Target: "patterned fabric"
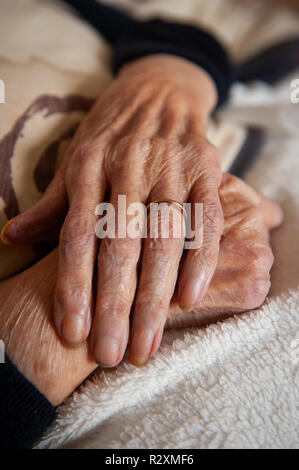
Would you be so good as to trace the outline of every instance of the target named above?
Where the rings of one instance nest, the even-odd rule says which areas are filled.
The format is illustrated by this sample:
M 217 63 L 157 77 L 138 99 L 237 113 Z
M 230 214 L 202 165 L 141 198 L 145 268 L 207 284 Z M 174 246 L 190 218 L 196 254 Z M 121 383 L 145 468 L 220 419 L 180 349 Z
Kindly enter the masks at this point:
M 43 1 L 31 0 L 2 0 L 0 22 L 0 77 L 5 85 L 5 103 L 0 106 L 0 229 L 11 218 L 33 205 L 39 199 L 49 183 L 79 122 L 111 79 L 109 68 L 109 47 L 95 32 L 72 15 Z M 26 247 L 6 246 L 0 242 L 0 280 L 11 275 L 31 264 L 39 256 L 39 247 Z

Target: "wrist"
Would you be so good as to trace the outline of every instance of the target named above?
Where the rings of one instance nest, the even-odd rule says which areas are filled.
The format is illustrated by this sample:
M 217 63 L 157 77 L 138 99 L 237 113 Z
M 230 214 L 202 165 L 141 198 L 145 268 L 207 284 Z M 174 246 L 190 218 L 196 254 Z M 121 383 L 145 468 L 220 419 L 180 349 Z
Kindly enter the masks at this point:
M 197 106 L 199 114 L 205 123 L 215 107 L 217 102 L 217 91 L 216 86 L 213 80 L 205 70 L 185 59 L 167 54 L 155 54 L 135 60 L 123 66 L 120 72 L 120 77 L 124 78 L 133 77 L 135 81 L 139 79 L 142 83 L 144 80 L 161 81 L 166 81 L 183 90 L 185 94 L 189 95 L 193 106 Z

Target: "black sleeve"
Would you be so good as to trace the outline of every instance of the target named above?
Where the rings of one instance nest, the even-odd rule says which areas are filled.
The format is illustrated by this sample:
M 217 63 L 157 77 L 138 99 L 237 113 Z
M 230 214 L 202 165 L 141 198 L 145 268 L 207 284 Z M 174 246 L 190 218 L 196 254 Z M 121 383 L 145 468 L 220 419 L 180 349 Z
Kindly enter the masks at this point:
M 76 9 L 82 16 L 87 21 L 109 41 L 114 46 L 113 63 L 114 72 L 117 73 L 120 67 L 129 61 L 151 54 L 164 53 L 176 55 L 187 59 L 205 69 L 214 81 L 218 91 L 218 107 L 227 99 L 228 92 L 233 81 L 233 69 L 225 49 L 211 34 L 199 28 L 184 24 L 165 21 L 157 19 L 143 22 L 133 18 L 121 11 L 100 3 L 96 0 L 62 0 Z
M 20 448 L 18 449 L 32 448 L 35 442 L 42 434 L 55 417 L 56 410 L 46 398 L 22 375 L 6 356 L 4 364 L 0 364 L 0 448 L 5 449 Z

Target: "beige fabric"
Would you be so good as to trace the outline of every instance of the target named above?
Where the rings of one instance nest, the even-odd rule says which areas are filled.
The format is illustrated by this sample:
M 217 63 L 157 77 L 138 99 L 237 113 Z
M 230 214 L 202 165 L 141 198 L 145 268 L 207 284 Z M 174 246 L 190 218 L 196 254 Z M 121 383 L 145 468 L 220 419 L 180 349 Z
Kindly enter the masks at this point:
M 5 82 L 5 103 L 0 105 L 0 138 L 2 178 L 7 180 L 0 188 L 0 229 L 13 216 L 30 207 L 41 197 L 40 182 L 36 180 L 35 173 L 39 163 L 45 154 L 49 153 L 48 163 L 51 167 L 50 158 L 58 159 L 60 151 L 65 151 L 69 131 L 76 127 L 92 103 L 100 94 L 111 79 L 109 68 L 110 48 L 90 27 L 59 7 L 44 1 L 32 0 L 1 0 L 0 11 L 0 78 Z M 30 247 L 5 246 L 0 241 L 0 279 L 7 277 L 29 265 L 38 255 L 38 251 Z M 57 152 L 48 152 L 57 141 Z M 15 142 L 12 149 L 10 144 L 12 137 Z

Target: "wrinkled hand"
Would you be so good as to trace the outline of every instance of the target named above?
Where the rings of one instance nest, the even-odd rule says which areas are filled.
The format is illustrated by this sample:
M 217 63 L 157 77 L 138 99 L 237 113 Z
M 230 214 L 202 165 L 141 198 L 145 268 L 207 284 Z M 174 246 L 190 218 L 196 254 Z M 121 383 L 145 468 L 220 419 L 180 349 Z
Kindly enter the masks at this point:
M 58 266 L 58 248 L 26 271 L 0 283 L 0 338 L 4 340 L 7 352 L 10 358 L 19 369 L 55 406 L 60 403 L 98 366 L 89 353 L 87 343 L 75 349 L 69 349 L 58 338 L 52 320 L 53 296 Z M 238 179 L 228 175 L 224 175 L 220 191 L 221 203 L 225 218 L 224 223 L 224 235 L 221 241 L 221 248 L 217 268 L 204 301 L 196 306 L 196 312 L 189 313 L 181 311 L 175 294 L 168 315 L 167 327 L 195 326 L 210 322 L 260 305 L 264 300 L 269 288 L 269 272 L 271 268 L 273 257 L 269 242 L 269 230 L 277 226 L 282 221 L 282 214 L 277 205 L 267 199 L 260 196 Z M 152 350 L 152 355 L 158 350 L 158 340 Z
M 56 332 L 52 318 L 54 289 L 57 276 L 58 264 L 58 248 L 27 270 L 0 283 L 0 338 L 4 341 L 6 354 L 23 375 L 43 393 L 54 406 L 58 405 L 77 388 L 80 384 L 97 366 L 90 353 L 86 343 L 77 348 L 67 348 L 60 340 Z M 0 363 L 0 373 L 3 366 Z
M 220 199 L 224 215 L 224 231 L 220 244 L 220 250 L 217 267 L 206 296 L 202 301 L 195 304 L 191 312 L 184 312 L 180 306 L 175 294 L 172 300 L 168 317 L 167 326 L 172 328 L 192 326 L 199 326 L 220 320 L 237 313 L 257 308 L 263 303 L 270 288 L 270 272 L 273 262 L 273 255 L 269 240 L 269 232 L 281 224 L 283 216 L 281 210 L 277 204 L 257 193 L 243 181 L 229 174 L 224 174 L 219 191 Z
M 58 333 L 68 345 L 77 346 L 88 337 L 92 324 L 91 338 L 93 355 L 100 364 L 111 367 L 121 360 L 127 346 L 129 334 L 129 316 L 134 302 L 130 336 L 130 356 L 133 363 L 139 365 L 145 362 L 160 341 L 177 280 L 177 274 L 183 246 L 183 238 L 145 240 L 141 252 L 141 240 L 129 238 L 107 238 L 101 241 L 99 252 L 95 231 L 95 206 L 108 198 L 116 209 L 118 194 L 126 195 L 127 203 L 171 199 L 181 202 L 202 202 L 204 208 L 203 243 L 199 250 L 188 250 L 178 281 L 178 303 L 189 311 L 203 299 L 215 270 L 219 251 L 219 241 L 223 231 L 223 216 L 218 193 L 221 177 L 217 150 L 205 139 L 205 123 L 216 101 L 215 87 L 208 75 L 198 67 L 182 59 L 166 56 L 152 56 L 127 65 L 117 79 L 108 88 L 84 120 L 72 142 L 62 165 L 40 202 L 33 208 L 13 220 L 5 230 L 3 237 L 13 242 L 30 243 L 46 239 L 50 229 L 56 229 L 70 206 L 60 234 L 59 253 L 59 269 L 55 292 L 54 319 Z M 96 303 L 92 303 L 93 279 L 97 290 Z M 141 263 L 139 279 L 137 275 L 139 259 Z M 99 267 L 93 277 L 96 261 Z

